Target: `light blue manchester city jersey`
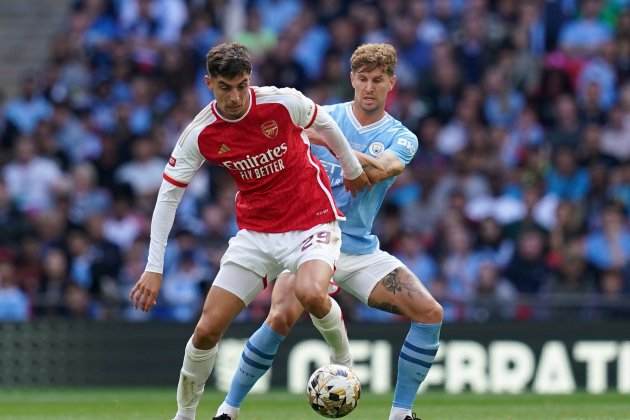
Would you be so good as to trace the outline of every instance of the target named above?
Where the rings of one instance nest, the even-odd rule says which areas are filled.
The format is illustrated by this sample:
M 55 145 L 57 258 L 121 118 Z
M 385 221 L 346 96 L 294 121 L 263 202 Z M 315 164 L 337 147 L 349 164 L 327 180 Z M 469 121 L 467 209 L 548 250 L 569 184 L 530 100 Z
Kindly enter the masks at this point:
M 343 211 L 347 220 L 340 222 L 342 233 L 342 252 L 355 255 L 371 253 L 379 247 L 378 237 L 371 232 L 373 223 L 385 197 L 387 191 L 394 181 L 393 177 L 374 185 L 371 189 L 362 191 L 354 197 L 344 188 L 342 170 L 340 164 L 327 148 L 320 146 L 312 145 L 313 152 L 322 163 L 330 179 L 334 197 L 338 207 Z M 350 102 L 323 107 L 333 118 L 340 127 L 353 149 L 375 157 L 387 150 L 396 155 L 406 165 L 411 161 L 418 148 L 418 138 L 400 122 L 386 113 L 382 119 L 372 124 L 362 127 L 353 114 Z

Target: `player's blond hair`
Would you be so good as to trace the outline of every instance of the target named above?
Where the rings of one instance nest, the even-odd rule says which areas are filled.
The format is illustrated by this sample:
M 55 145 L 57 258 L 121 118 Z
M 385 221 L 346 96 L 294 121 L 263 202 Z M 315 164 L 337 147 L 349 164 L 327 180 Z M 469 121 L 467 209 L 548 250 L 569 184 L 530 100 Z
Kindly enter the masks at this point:
M 397 55 L 396 50 L 391 44 L 383 43 L 371 43 L 359 46 L 352 55 L 351 60 L 351 68 L 352 72 L 363 71 L 371 71 L 376 68 L 382 68 L 384 72 L 390 76 L 393 76 L 397 61 Z

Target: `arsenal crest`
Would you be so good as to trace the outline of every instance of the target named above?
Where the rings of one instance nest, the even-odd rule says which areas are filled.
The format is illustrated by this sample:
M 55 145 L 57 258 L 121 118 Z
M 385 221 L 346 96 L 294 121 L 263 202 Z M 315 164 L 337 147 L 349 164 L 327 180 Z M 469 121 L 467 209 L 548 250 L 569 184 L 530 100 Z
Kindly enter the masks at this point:
M 274 120 L 270 120 L 261 124 L 261 128 L 262 132 L 267 138 L 271 139 L 277 136 L 278 132 L 278 125 L 276 121 Z

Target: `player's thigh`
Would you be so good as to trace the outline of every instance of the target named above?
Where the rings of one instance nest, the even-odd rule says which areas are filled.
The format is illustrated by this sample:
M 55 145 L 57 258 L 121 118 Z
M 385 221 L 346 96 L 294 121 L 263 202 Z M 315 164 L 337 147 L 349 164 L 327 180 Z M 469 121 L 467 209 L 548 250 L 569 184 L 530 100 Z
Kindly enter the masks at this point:
M 230 264 L 239 266 L 257 274 L 259 278 L 256 283 L 262 280 L 262 284 L 265 288 L 267 284 L 267 279 L 275 279 L 281 270 L 280 265 L 273 254 L 275 244 L 274 241 L 269 239 L 270 235 L 246 230 L 240 230 L 235 236 L 230 239 L 228 247 L 221 260 L 221 267 Z M 253 296 L 242 296 L 246 304 L 249 304 L 255 295 Z
M 388 274 L 397 268 L 404 265 L 399 259 L 384 251 L 378 250 L 372 253 L 361 255 L 353 255 L 342 253 L 336 264 L 336 270 L 333 277 L 336 284 L 347 292 L 353 295 L 363 303 L 368 304 L 369 297 L 379 281 Z
M 231 262 L 221 264 L 219 271 L 212 284 L 212 288 L 217 287 L 237 297 L 243 307 L 248 306 L 262 290 L 267 287 L 267 280 L 266 276 L 255 272 L 248 268 Z M 203 309 L 208 305 L 208 299 Z
M 288 269 L 296 273 L 296 293 L 304 305 L 303 298 L 316 297 L 323 298 L 327 293 L 328 285 L 334 269 L 336 261 L 340 255 L 341 239 L 341 232 L 337 222 L 332 222 L 318 225 L 307 231 L 301 232 L 293 240 L 288 258 L 284 261 Z
M 231 276 L 223 275 L 218 277 L 213 283 L 235 294 L 242 299 L 246 306 L 250 303 L 262 289 L 267 287 L 269 280 L 275 279 L 281 270 L 281 266 L 273 255 L 274 242 L 268 239 L 270 235 L 241 229 L 234 237 L 230 239 L 228 248 L 221 259 L 221 268 L 235 266 L 243 268 L 251 272 L 241 276 Z
M 330 280 L 333 274 L 333 268 L 328 264 L 320 260 L 315 259 L 306 261 L 300 265 L 296 274 L 295 287 L 295 294 L 304 306 L 305 304 L 304 299 L 327 300 L 328 296 L 328 291 Z
M 241 298 L 231 292 L 213 284 L 206 297 L 203 308 L 202 313 L 195 330 L 195 334 L 199 340 L 209 340 L 212 344 L 216 344 L 229 326 L 233 319 L 241 312 L 245 305 Z
M 429 323 L 438 323 L 442 321 L 442 308 L 418 278 L 405 266 L 399 266 L 387 274 L 379 281 L 373 289 L 368 299 L 369 306 L 390 312 L 403 315 L 416 322 Z
M 327 283 L 329 279 L 328 270 L 318 274 L 319 270 L 310 267 L 323 267 L 328 266 L 330 271 L 334 271 L 336 260 L 339 258 L 341 245 L 341 232 L 337 221 L 329 223 L 321 224 L 306 231 L 300 232 L 291 232 L 287 238 L 288 246 L 287 256 L 281 260 L 288 270 L 292 272 L 313 275 L 324 278 Z M 308 263 L 309 268 L 305 270 L 299 270 Z
M 243 309 L 263 288 L 262 281 L 257 274 L 243 267 L 229 263 L 222 265 L 206 297 L 201 316 L 195 331 L 195 336 L 209 341 L 214 344 L 218 341 L 232 321 Z

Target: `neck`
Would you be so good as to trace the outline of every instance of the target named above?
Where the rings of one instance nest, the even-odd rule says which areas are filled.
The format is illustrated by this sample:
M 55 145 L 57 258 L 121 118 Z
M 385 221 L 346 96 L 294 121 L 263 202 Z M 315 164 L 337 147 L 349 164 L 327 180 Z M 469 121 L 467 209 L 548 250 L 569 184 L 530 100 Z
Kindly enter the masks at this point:
M 245 102 L 243 110 L 238 116 L 233 116 L 226 113 L 219 104 L 217 101 L 216 106 L 216 108 L 218 112 L 221 117 L 222 118 L 229 121 L 232 120 L 237 120 L 244 116 L 248 111 L 250 106 L 251 96 L 251 92 L 248 92 L 248 95 Z
M 363 126 L 369 125 L 378 121 L 386 114 L 384 108 L 380 108 L 372 112 L 367 112 L 363 110 L 357 105 L 355 101 L 353 101 L 352 106 L 352 111 L 355 117 L 359 123 Z

